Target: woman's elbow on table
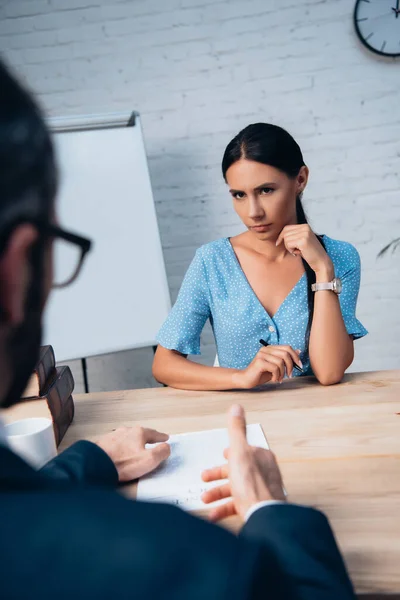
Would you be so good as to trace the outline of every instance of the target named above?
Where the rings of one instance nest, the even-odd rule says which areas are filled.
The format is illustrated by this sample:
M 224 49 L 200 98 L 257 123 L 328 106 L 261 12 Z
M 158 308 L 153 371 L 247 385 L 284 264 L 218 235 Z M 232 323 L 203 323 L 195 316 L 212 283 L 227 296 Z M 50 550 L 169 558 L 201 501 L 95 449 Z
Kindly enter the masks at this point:
M 344 376 L 344 371 L 342 370 L 340 371 L 335 371 L 318 374 L 315 374 L 317 379 L 321 385 L 325 386 L 329 386 L 334 385 L 340 383 Z
M 320 384 L 324 386 L 328 386 L 337 384 L 341 382 L 343 378 L 347 368 L 351 365 L 352 361 L 349 356 L 344 364 L 336 366 L 332 366 L 328 369 L 319 369 L 314 366 L 313 369 L 315 375 Z
M 157 348 L 153 361 L 152 370 L 153 377 L 160 383 L 166 385 L 172 385 L 174 377 L 171 375 L 177 367 L 176 361 L 185 356 L 173 350 L 170 350 L 159 345 Z
M 164 378 L 166 373 L 165 372 L 165 368 L 162 367 L 164 362 L 160 356 L 163 349 L 158 345 L 153 361 L 152 368 L 152 374 L 158 383 L 165 384 Z
M 321 385 L 328 386 L 337 384 L 341 382 L 347 369 L 349 368 L 353 361 L 354 357 L 354 345 L 352 340 L 351 342 L 342 355 L 341 359 L 338 364 L 334 364 L 324 368 L 319 368 L 311 359 L 311 366 L 316 377 Z

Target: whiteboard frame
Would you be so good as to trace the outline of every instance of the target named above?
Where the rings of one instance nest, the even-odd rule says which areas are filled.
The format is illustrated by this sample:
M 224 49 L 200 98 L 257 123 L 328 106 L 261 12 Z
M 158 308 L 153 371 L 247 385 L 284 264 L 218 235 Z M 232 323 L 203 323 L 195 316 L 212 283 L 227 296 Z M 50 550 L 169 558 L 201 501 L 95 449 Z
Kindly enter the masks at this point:
M 46 121 L 52 135 L 60 133 L 119 128 L 134 127 L 140 119 L 140 114 L 136 111 L 132 111 L 128 113 L 109 113 L 90 115 L 79 115 L 59 117 L 48 117 Z M 73 360 L 84 360 L 90 357 L 101 356 L 148 347 L 154 347 L 158 344 L 154 338 L 147 341 L 134 343 L 128 347 L 118 348 L 108 351 L 103 351 L 83 357 L 82 356 L 62 357 L 62 362 L 67 362 Z M 165 298 L 167 299 L 168 311 L 170 311 L 172 306 L 163 252 L 159 230 L 157 215 L 155 209 L 154 196 L 153 203 L 159 237 L 159 259 L 162 263 L 165 273 L 164 286 Z M 143 138 L 144 149 L 146 150 L 145 146 Z M 150 174 L 149 176 L 151 186 Z
M 133 111 L 130 113 L 107 113 L 95 115 L 83 115 L 60 117 L 51 117 L 47 119 L 47 123 L 52 133 L 74 132 L 79 131 L 103 129 L 135 126 L 136 119 L 140 119 L 140 113 Z

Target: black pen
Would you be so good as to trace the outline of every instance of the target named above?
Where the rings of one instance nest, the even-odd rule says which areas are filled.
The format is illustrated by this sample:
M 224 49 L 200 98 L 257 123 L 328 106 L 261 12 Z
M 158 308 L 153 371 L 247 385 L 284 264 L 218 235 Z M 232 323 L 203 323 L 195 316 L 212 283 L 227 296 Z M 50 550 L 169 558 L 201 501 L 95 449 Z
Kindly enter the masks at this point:
M 293 366 L 299 373 L 304 374 L 304 370 L 299 367 L 296 363 L 293 363 Z M 270 345 L 264 340 L 260 338 L 259 342 L 262 346 L 266 347 Z

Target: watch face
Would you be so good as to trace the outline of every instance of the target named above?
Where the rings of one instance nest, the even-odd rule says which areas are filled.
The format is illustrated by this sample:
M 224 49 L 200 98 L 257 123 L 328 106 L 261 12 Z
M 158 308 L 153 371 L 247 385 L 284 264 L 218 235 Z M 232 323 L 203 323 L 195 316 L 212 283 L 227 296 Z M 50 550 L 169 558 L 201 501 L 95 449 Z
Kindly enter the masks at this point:
M 357 35 L 365 46 L 374 53 L 386 56 L 400 56 L 400 0 L 358 0 L 355 5 L 354 18 L 354 23 Z
M 332 283 L 333 283 L 333 290 L 336 294 L 340 294 L 342 292 L 342 288 L 343 288 L 341 279 L 337 278 L 335 278 Z

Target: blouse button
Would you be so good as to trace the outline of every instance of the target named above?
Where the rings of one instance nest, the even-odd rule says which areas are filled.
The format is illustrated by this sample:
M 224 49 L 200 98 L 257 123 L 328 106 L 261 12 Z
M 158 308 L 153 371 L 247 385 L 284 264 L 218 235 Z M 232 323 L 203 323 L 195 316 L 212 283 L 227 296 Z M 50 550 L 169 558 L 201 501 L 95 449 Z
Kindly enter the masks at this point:
M 268 328 L 271 333 L 275 332 L 275 328 L 271 325 L 272 326 L 268 326 L 270 327 Z

